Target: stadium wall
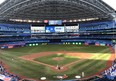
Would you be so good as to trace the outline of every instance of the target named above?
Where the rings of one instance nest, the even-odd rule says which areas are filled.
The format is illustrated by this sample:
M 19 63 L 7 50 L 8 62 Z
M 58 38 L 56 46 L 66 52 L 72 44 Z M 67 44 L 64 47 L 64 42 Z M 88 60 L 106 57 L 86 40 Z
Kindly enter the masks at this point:
M 53 32 L 49 32 L 40 33 L 42 32 L 36 33 L 32 33 L 31 26 L 32 28 L 32 24 L 11 24 L 1 23 L 0 26 L 0 46 L 2 49 L 6 48 L 10 48 L 26 46 L 35 46 L 39 44 L 78 44 L 93 45 L 100 46 L 98 45 L 109 46 L 113 46 L 114 42 L 116 42 L 116 32 L 115 34 L 116 26 L 115 21 L 104 21 L 98 22 L 94 21 L 96 22 L 89 22 L 77 23 L 77 26 L 79 23 L 79 27 L 77 31 L 76 29 L 76 33 L 72 28 L 76 25 L 71 24 L 69 25 L 64 24 L 59 26 L 57 25 L 59 27 L 63 27 L 64 25 L 64 30 L 67 30 L 65 29 L 66 27 L 70 28 L 71 32 Z M 41 27 L 38 23 L 37 27 Z M 46 25 L 45 27 L 45 32 L 46 30 Z M 56 26 L 51 26 L 54 27 Z

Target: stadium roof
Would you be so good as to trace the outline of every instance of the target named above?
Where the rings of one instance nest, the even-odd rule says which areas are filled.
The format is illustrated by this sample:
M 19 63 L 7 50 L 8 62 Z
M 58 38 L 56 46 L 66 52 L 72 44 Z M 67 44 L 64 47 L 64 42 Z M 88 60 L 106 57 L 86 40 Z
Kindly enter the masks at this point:
M 81 19 L 93 18 L 106 19 L 111 19 L 112 17 L 112 13 L 115 13 L 115 10 L 109 6 L 101 0 L 5 0 L 0 6 L 0 20 L 7 20 L 14 19 L 31 20 L 64 20 Z

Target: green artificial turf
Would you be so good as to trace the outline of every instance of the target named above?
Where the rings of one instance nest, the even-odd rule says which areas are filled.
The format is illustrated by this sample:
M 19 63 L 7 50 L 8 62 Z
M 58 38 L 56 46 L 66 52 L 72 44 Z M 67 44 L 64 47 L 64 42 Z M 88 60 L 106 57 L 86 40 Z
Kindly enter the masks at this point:
M 104 46 L 93 46 L 75 45 L 38 45 L 40 46 L 30 47 L 26 47 L 16 48 L 10 49 L 0 50 L 0 60 L 1 60 L 6 64 L 9 66 L 10 71 L 17 75 L 24 76 L 30 78 L 40 79 L 42 76 L 47 77 L 48 80 L 57 80 L 57 78 L 54 78 L 54 76 L 66 74 L 68 75 L 68 78 L 66 79 L 74 79 L 74 76 L 79 75 L 83 72 L 85 73 L 85 76 L 89 76 L 94 74 L 99 71 L 105 68 L 106 68 L 106 63 L 111 54 L 109 48 Z M 89 59 L 86 59 L 68 67 L 68 70 L 63 72 L 55 72 L 48 67 L 41 65 L 38 64 L 34 62 L 24 60 L 18 57 L 31 54 L 35 53 L 44 52 L 49 52 L 51 51 L 60 51 L 79 52 L 86 53 L 95 54 L 94 56 Z M 57 62 L 57 63 L 52 61 L 51 59 L 57 55 L 55 55 L 48 56 L 35 59 L 36 61 L 40 61 L 48 64 L 55 65 L 59 62 Z M 62 61 L 58 63 L 62 65 L 67 64 L 76 60 L 81 60 L 78 58 L 70 58 L 63 56 L 61 56 L 66 58 Z
M 37 61 L 51 65 L 55 65 L 55 66 L 59 65 L 62 66 L 69 63 L 79 60 L 79 58 L 75 57 L 76 58 L 63 54 L 61 55 L 55 54 L 47 56 L 46 56 L 34 59 L 36 61 Z M 61 60 L 53 60 L 56 58 L 61 58 Z

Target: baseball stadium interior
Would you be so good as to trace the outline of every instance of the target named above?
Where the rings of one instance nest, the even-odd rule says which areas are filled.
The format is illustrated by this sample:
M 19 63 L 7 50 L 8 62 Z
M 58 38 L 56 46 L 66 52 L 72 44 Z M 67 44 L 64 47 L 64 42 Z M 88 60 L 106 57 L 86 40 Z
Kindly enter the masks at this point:
M 115 54 L 116 46 L 116 11 L 102 0 L 6 0 L 0 4 L 0 81 L 116 81 L 116 52 Z M 70 52 L 80 53 L 80 54 L 76 55 L 82 57 L 81 53 L 88 53 L 84 58 L 74 58 L 74 56 L 69 56 L 67 52 L 72 53 Z M 46 56 L 36 57 L 32 59 L 30 57 L 38 53 L 42 54 L 42 53 L 46 52 Z M 61 54 L 58 53 L 58 51 L 62 51 Z M 54 54 L 49 55 L 52 51 Z M 89 52 L 91 56 L 87 56 Z M 86 61 L 82 60 L 85 58 Z M 51 63 L 54 61 L 56 63 Z M 45 68 L 46 70 L 42 72 Z M 92 53 L 94 53 L 93 55 L 92 57 Z M 47 59 L 46 61 L 43 59 Z M 52 66 L 56 68 L 52 68 Z M 35 76 L 34 74 L 35 71 Z

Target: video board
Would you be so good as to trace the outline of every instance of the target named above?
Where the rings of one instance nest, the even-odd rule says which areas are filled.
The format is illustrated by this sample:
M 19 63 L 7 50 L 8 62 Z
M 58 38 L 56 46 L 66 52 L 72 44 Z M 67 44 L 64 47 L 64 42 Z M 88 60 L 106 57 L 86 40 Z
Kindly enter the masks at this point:
M 45 29 L 46 33 L 54 33 L 57 32 L 55 33 L 65 32 L 64 26 L 46 26 Z
M 66 26 L 65 28 L 65 32 L 79 32 L 79 26 L 78 25 L 76 26 Z
M 46 26 L 45 29 L 46 33 L 54 33 L 55 31 L 55 26 Z
M 55 26 L 55 32 L 65 32 L 64 26 Z
M 49 22 L 49 25 L 62 25 L 62 20 L 49 20 L 48 24 Z
M 57 33 L 70 32 L 79 32 L 79 26 L 77 25 L 75 26 L 44 26 L 46 27 L 42 26 L 31 26 L 31 33 Z
M 31 26 L 31 33 L 45 33 L 45 27 L 43 26 Z

